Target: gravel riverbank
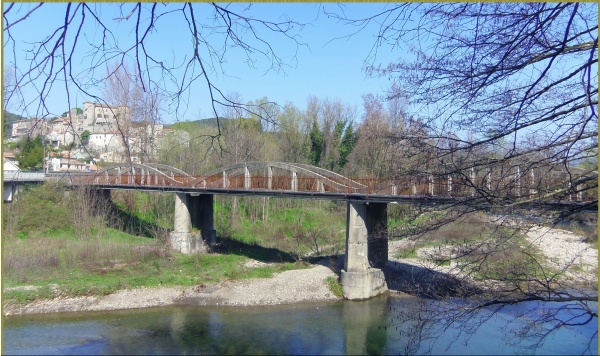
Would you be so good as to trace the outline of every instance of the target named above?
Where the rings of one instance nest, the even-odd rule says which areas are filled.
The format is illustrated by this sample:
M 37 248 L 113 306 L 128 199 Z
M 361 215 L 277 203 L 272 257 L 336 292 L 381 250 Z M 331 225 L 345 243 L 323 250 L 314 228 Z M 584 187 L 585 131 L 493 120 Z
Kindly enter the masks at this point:
M 598 251 L 589 243 L 585 242 L 586 238 L 565 230 L 538 226 L 531 226 L 524 230 L 526 243 L 538 250 L 543 256 L 542 262 L 547 269 L 554 271 L 562 271 L 561 278 L 575 286 L 594 289 L 598 282 Z M 442 256 L 449 256 L 453 246 L 424 247 L 416 250 L 418 258 L 395 259 L 398 250 L 414 249 L 414 242 L 406 240 L 389 242 L 389 259 L 400 263 L 394 268 L 409 274 L 415 266 L 427 270 L 460 277 L 465 277 L 463 270 L 454 261 L 447 265 L 437 265 L 430 259 L 438 254 Z M 494 287 L 485 281 L 468 280 L 476 285 L 485 288 Z M 501 223 L 518 227 L 518 223 L 504 221 Z
M 325 301 L 338 299 L 329 289 L 326 279 L 337 275 L 325 264 L 318 264 L 311 268 L 286 271 L 267 278 L 236 281 L 227 281 L 213 285 L 189 287 L 171 287 L 141 288 L 129 290 L 122 290 L 106 296 L 94 297 L 59 298 L 37 301 L 24 305 L 4 305 L 4 315 L 32 314 L 77 311 L 94 311 L 141 308 L 178 304 L 243 306 L 284 304 L 317 301 Z
M 585 242 L 585 238 L 564 230 L 552 229 L 545 227 L 534 227 L 527 232 L 527 240 L 547 257 L 549 265 L 558 270 L 565 270 L 565 274 L 568 279 L 584 283 L 590 285 L 597 285 L 598 281 L 598 250 L 591 247 L 591 245 Z

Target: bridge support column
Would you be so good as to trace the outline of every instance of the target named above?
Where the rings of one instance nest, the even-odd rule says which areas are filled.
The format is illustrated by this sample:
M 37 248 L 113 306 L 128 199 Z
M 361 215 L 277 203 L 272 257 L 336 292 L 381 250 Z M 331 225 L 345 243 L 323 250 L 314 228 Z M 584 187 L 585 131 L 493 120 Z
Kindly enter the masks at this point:
M 170 235 L 170 243 L 172 248 L 177 251 L 186 254 L 191 254 L 205 251 L 205 244 L 212 245 L 216 242 L 216 232 L 214 228 L 214 196 L 209 194 L 192 195 L 184 193 L 175 193 L 175 206 L 174 229 Z
M 17 183 L 15 182 L 4 182 L 4 196 L 3 201 L 6 202 L 12 202 L 14 199 L 16 195 L 17 189 Z
M 190 211 L 190 203 L 189 201 L 190 195 L 185 193 L 175 193 L 174 229 L 170 234 L 170 246 L 176 251 L 186 254 L 191 254 L 203 251 L 203 246 L 199 231 L 192 231 L 192 221 Z
M 377 268 L 385 268 L 388 262 L 388 237 L 387 214 L 387 203 L 369 203 L 367 206 L 367 230 L 368 236 L 367 240 L 368 250 L 368 259 L 370 267 Z
M 344 297 L 353 300 L 367 299 L 382 293 L 388 289 L 382 269 L 387 264 L 388 254 L 387 225 L 387 203 L 379 203 L 348 202 L 347 215 L 346 250 L 344 269 L 340 276 Z

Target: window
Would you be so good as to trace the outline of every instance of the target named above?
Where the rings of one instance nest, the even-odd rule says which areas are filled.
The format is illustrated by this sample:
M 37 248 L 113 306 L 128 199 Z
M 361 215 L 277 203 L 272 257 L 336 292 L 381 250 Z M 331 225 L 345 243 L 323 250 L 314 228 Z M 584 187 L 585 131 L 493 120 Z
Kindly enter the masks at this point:
M 97 118 L 102 118 L 102 114 L 97 114 Z
M 104 117 L 104 119 L 108 119 L 108 115 L 105 114 Z

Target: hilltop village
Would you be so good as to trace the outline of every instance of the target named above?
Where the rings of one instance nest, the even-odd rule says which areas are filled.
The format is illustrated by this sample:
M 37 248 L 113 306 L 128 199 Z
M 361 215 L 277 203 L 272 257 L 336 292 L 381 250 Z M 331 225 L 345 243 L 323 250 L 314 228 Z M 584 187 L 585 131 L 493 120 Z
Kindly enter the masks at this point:
M 5 132 L 5 143 L 8 143 L 8 148 L 4 153 L 4 169 L 19 169 L 19 156 L 27 139 L 41 141 L 44 156 L 43 167 L 34 167 L 46 171 L 94 171 L 98 169 L 98 162 L 110 162 L 119 163 L 128 161 L 138 163 L 156 155 L 157 149 L 166 137 L 175 137 L 184 142 L 188 135 L 184 131 L 165 128 L 163 124 L 146 120 L 132 120 L 131 109 L 125 106 L 115 106 L 93 102 L 84 102 L 83 109 L 79 108 L 72 109 L 61 116 L 49 119 L 37 118 L 22 119 L 13 121 L 9 132 Z M 21 167 L 27 169 L 32 167 Z

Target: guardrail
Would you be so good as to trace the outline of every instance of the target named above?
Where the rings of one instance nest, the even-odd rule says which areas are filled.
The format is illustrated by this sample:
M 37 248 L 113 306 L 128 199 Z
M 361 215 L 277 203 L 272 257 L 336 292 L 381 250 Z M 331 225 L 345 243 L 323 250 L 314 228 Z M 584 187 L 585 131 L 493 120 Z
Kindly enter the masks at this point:
M 69 181 L 73 181 L 76 177 L 80 177 L 93 176 L 95 173 L 85 172 L 58 172 L 46 173 L 40 172 L 18 171 L 8 171 L 4 170 L 3 173 L 3 181 L 8 182 L 38 182 L 50 180 L 61 181 L 65 180 Z
M 34 172 L 12 171 L 8 171 L 4 170 L 3 173 L 3 179 L 5 182 L 8 181 L 19 182 L 19 181 L 23 182 L 42 181 L 46 180 L 45 173 L 41 172 Z

